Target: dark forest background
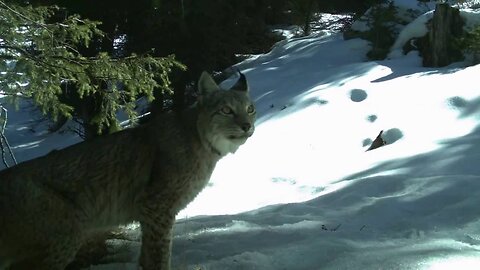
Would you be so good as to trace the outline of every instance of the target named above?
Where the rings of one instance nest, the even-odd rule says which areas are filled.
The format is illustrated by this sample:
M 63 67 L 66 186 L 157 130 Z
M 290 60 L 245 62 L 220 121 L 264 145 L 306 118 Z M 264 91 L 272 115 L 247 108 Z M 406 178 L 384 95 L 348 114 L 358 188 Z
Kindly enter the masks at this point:
M 147 110 L 153 114 L 168 110 L 180 110 L 194 101 L 196 81 L 202 71 L 208 71 L 220 80 L 229 76 L 233 71 L 225 70 L 249 55 L 268 52 L 274 43 L 284 38 L 272 30 L 295 25 L 301 28 L 299 35 L 308 35 L 319 12 L 361 16 L 370 6 L 386 0 L 343 0 L 331 1 L 309 0 L 125 0 L 0 0 L 0 10 L 4 19 L 3 28 L 9 35 L 0 42 L 6 71 L 1 81 L 4 92 L 14 98 L 21 96 L 33 99 L 50 123 L 51 131 L 59 131 L 71 118 L 80 125 L 76 130 L 82 138 L 88 139 L 122 129 L 117 114 L 122 111 L 127 113 L 131 121 L 136 121 L 138 112 L 136 105 L 139 98 L 146 97 L 150 105 Z M 20 80 L 25 82 L 21 88 L 11 86 Z M 23 35 L 19 29 L 27 29 Z
M 202 71 L 219 72 L 241 60 L 236 55 L 257 54 L 267 52 L 280 37 L 273 34 L 271 28 L 276 25 L 301 24 L 311 19 L 314 12 L 347 13 L 362 14 L 375 1 L 369 0 L 342 0 L 332 1 L 310 0 L 156 0 L 139 0 L 135 1 L 125 0 L 85 0 L 81 1 L 63 0 L 32 0 L 28 2 L 34 5 L 56 5 L 64 8 L 56 15 L 61 18 L 73 14 L 78 14 L 85 18 L 102 22 L 98 27 L 107 34 L 102 38 L 94 41 L 95 46 L 83 49 L 82 53 L 91 57 L 102 51 L 113 55 L 147 54 L 158 56 L 175 55 L 176 59 L 188 68 L 184 71 L 176 70 L 171 75 L 172 87 L 174 91 L 173 97 L 165 97 L 159 91 L 152 108 L 160 110 L 172 107 L 180 110 L 185 104 L 185 90 L 190 88 Z M 165 102 L 165 99 L 171 99 L 173 103 Z

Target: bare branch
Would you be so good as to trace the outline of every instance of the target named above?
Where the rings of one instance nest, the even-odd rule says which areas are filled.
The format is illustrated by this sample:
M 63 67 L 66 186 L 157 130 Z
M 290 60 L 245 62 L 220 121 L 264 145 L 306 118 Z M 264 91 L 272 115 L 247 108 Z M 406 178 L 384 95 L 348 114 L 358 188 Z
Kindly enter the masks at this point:
M 16 159 L 4 133 L 8 119 L 8 116 L 7 111 L 4 107 L 0 105 L 0 118 L 3 118 L 3 122 L 1 127 L 0 128 L 0 149 L 2 153 L 2 159 L 4 164 L 7 168 L 9 167 L 8 163 L 6 159 L 6 151 L 5 147 L 6 147 L 15 165 L 17 165 L 18 164 Z

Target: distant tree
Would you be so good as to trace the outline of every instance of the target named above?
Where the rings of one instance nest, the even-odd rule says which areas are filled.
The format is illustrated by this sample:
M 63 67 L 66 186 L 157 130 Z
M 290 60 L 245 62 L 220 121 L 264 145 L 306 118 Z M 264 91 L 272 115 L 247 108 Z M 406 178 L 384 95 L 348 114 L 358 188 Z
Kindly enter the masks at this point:
M 213 72 L 221 71 L 242 60 L 245 55 L 263 53 L 268 51 L 274 43 L 279 40 L 271 31 L 265 21 L 265 16 L 268 12 L 268 1 L 252 0 L 186 0 L 182 1 L 165 1 L 150 15 L 158 22 L 154 30 L 150 31 L 152 43 L 156 53 L 167 54 L 174 52 L 177 58 L 189 68 L 186 72 L 176 73 L 172 81 L 175 89 L 174 98 L 174 107 L 180 109 L 186 105 L 185 99 L 191 86 L 195 82 L 202 70 Z M 129 34 L 133 39 L 137 34 L 133 32 Z
M 398 34 L 398 30 L 396 26 L 398 22 L 397 15 L 397 9 L 392 0 L 387 0 L 382 3 L 372 6 L 366 15 L 366 22 L 369 29 L 366 33 L 365 38 L 371 42 L 372 48 L 367 54 L 368 57 L 373 60 L 380 60 L 386 57 Z
M 464 60 L 462 42 L 461 42 L 464 35 L 463 27 L 465 23 L 460 14 L 459 9 L 451 7 L 448 3 L 443 3 L 441 4 L 437 4 L 434 13 L 432 20 L 430 20 L 427 26 L 429 31 L 421 40 L 421 54 L 423 58 L 423 65 L 430 67 L 439 67 L 446 66 L 454 62 Z
M 294 16 L 294 23 L 301 25 L 302 31 L 304 36 L 310 35 L 311 31 L 311 23 L 313 19 L 314 14 L 317 10 L 317 1 L 313 0 L 290 0 L 291 9 Z
M 266 24 L 270 25 L 289 24 L 291 23 L 290 17 L 289 15 L 290 13 L 288 9 L 289 4 L 287 3 L 291 0 L 265 0 L 264 19 Z
M 476 64 L 480 63 L 480 26 L 478 26 L 473 29 L 467 33 L 462 43 L 465 48 L 466 52 L 471 54 L 473 57 L 473 64 Z
M 98 27 L 106 34 L 104 38 L 94 41 L 94 46 L 90 46 L 90 51 L 99 47 L 108 52 L 111 47 L 111 41 L 122 37 L 122 52 L 128 54 L 134 53 L 139 54 L 150 53 L 155 56 L 162 56 L 174 54 L 177 59 L 189 68 L 185 71 L 173 71 L 170 77 L 174 91 L 172 95 L 164 95 L 162 91 L 156 91 L 156 99 L 151 110 L 163 108 L 167 103 L 177 109 L 181 109 L 185 104 L 186 94 L 203 70 L 218 72 L 240 61 L 244 55 L 261 53 L 269 50 L 275 41 L 279 40 L 271 31 L 267 24 L 266 20 L 280 20 L 286 12 L 282 3 L 288 0 L 181 0 L 177 1 L 157 0 L 144 0 L 140 1 L 120 0 L 84 0 L 80 1 L 62 0 L 29 0 L 33 3 L 53 3 L 66 8 L 69 14 L 78 13 L 83 17 L 102 22 Z
M 371 50 L 367 53 L 367 57 L 372 60 L 381 60 L 386 57 L 399 32 L 399 24 L 403 24 L 407 23 L 397 17 L 397 8 L 394 4 L 393 0 L 380 0 L 380 4 L 376 0 L 374 5 L 369 8 L 365 13 L 360 16 L 356 16 L 358 21 L 364 23 L 367 27 L 363 30 L 356 30 L 349 27 L 343 34 L 345 39 L 358 38 L 362 38 L 370 41 L 371 46 Z
M 95 40 L 100 40 L 106 34 L 98 29 L 99 22 L 83 19 L 76 15 L 69 15 L 59 21 L 54 17 L 60 9 L 52 6 L 46 7 L 19 6 L 0 1 L 0 28 L 2 35 L 0 42 L 0 89 L 13 103 L 19 98 L 31 98 L 43 113 L 55 121 L 62 117 L 79 119 L 84 126 L 85 136 L 89 138 L 99 133 L 117 130 L 119 125 L 116 115 L 119 111 L 124 111 L 132 122 L 136 116 L 135 106 L 138 97 L 143 96 L 150 102 L 153 98 L 155 88 L 161 91 L 171 91 L 170 86 L 169 74 L 174 67 L 184 68 L 171 56 L 162 58 L 145 55 L 133 55 L 122 57 L 113 57 L 107 53 L 100 52 L 93 56 L 85 56 L 80 52 L 81 48 L 89 48 Z M 89 117 L 82 117 L 77 107 L 69 103 L 65 96 L 75 95 L 79 101 L 91 99 L 95 106 L 94 114 L 90 114 Z

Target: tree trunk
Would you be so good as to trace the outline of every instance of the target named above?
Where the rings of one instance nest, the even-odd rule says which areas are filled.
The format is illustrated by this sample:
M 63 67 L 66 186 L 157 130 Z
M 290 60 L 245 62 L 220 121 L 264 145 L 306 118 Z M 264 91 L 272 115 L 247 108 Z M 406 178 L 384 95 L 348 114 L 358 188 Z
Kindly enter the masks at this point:
M 311 0 L 307 2 L 305 8 L 304 20 L 303 33 L 304 36 L 307 36 L 311 34 L 311 25 L 310 25 L 313 15 L 314 10 L 313 12 L 314 1 L 312 0 Z
M 426 47 L 425 45 L 422 52 L 423 60 L 423 65 L 427 67 L 439 67 L 446 66 L 456 61 L 459 61 L 463 59 L 463 54 L 457 43 L 462 34 L 464 22 L 460 16 L 459 10 L 451 7 L 447 4 L 443 3 L 436 5 L 433 18 L 428 26 L 429 28 L 429 32 L 425 38 Z

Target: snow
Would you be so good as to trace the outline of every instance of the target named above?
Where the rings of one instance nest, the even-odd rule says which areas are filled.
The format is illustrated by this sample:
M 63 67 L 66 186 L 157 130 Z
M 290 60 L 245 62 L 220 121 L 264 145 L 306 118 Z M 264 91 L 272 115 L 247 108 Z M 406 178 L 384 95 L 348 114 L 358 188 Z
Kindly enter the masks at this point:
M 402 48 L 406 42 L 413 38 L 418 38 L 423 36 L 427 34 L 428 30 L 426 25 L 429 20 L 433 18 L 433 9 L 419 16 L 403 28 L 391 49 L 389 56 L 389 58 L 400 57 L 402 56 Z M 462 9 L 460 13 L 461 17 L 465 20 L 466 24 L 464 27 L 467 31 L 471 30 L 476 26 L 480 25 L 480 10 Z
M 426 24 L 433 16 L 433 11 L 428 11 L 415 19 L 415 20 L 406 26 L 400 33 L 394 44 L 391 49 L 389 56 L 391 58 L 397 56 L 403 55 L 402 48 L 406 42 L 413 38 L 418 38 L 424 36 L 428 31 Z
M 384 61 L 367 61 L 368 42 L 356 39 L 346 41 L 338 34 L 288 39 L 278 43 L 269 53 L 249 59 L 237 65 L 247 77 L 258 112 L 255 134 L 234 154 L 219 161 L 208 187 L 179 216 L 174 232 L 173 265 L 179 269 L 266 269 L 310 270 L 316 269 L 480 269 L 480 217 L 478 213 L 480 202 L 480 91 L 480 65 L 466 67 L 465 63 L 456 63 L 444 68 L 423 68 L 417 51 L 405 55 L 398 53 Z M 33 134 L 27 127 L 31 125 L 27 106 L 16 112 L 10 107 L 7 136 L 19 160 L 26 160 L 78 141 L 73 135 L 65 134 L 46 135 L 41 128 Z M 134 269 L 140 243 L 138 226 L 134 224 L 125 228 L 131 241 L 112 241 L 112 248 L 118 248 L 119 254 L 104 264 L 87 268 L 93 270 Z M 392 49 L 392 53 L 411 37 L 422 32 L 428 12 L 406 26 Z M 372 151 L 365 151 L 381 130 L 387 145 Z M 477 20 L 476 12 L 468 12 L 467 20 Z M 230 85 L 237 78 L 230 78 L 224 85 Z

